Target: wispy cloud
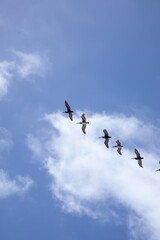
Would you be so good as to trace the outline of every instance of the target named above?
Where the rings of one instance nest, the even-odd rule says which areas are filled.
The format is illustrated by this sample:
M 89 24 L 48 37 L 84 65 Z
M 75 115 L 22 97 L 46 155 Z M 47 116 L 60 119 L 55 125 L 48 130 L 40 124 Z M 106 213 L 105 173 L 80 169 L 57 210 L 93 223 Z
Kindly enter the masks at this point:
M 15 66 L 13 62 L 2 61 L 4 62 L 0 62 L 0 99 L 7 94 L 8 88 L 10 84 L 10 80 L 12 76 L 12 73 L 11 73 Z
M 11 180 L 7 174 L 4 170 L 0 169 L 0 198 L 4 198 L 14 194 L 18 194 L 20 195 L 25 193 L 30 188 L 33 183 L 32 179 L 28 177 L 17 176 L 15 179 Z
M 17 176 L 13 179 L 10 179 L 7 173 L 7 172 L 2 169 L 0 169 L 0 198 L 5 198 L 9 196 L 14 194 L 18 194 L 19 195 L 24 193 L 29 190 L 33 183 L 33 180 L 29 177 Z M 8 150 L 12 147 L 13 142 L 12 141 L 11 134 L 6 129 L 1 127 L 0 130 L 0 152 L 3 157 L 2 153 L 3 152 L 1 151 Z
M 44 57 L 42 58 L 39 54 L 35 53 L 26 53 L 19 51 L 13 51 L 13 55 L 16 56 L 15 60 L 13 61 L 4 61 L 0 62 L 0 99 L 6 95 L 8 91 L 8 89 L 14 76 L 18 73 L 18 74 L 22 79 L 26 79 L 31 75 L 39 76 L 40 77 L 44 77 L 47 67 L 48 61 Z
M 30 75 L 44 76 L 45 70 L 47 66 L 44 60 L 39 54 L 35 53 L 30 54 L 21 52 L 19 51 L 14 51 L 15 54 L 18 58 L 17 70 L 20 75 L 22 78 L 26 78 Z
M 10 132 L 6 129 L 1 127 L 0 128 L 0 151 L 6 149 L 7 149 L 7 150 L 11 148 L 13 143 L 12 140 Z
M 160 213 L 159 203 L 160 197 L 159 189 L 160 175 L 154 171 L 158 167 L 159 155 L 159 151 L 158 147 L 160 143 L 159 136 L 160 130 L 152 125 L 145 123 L 134 117 L 127 117 L 123 115 L 119 115 L 93 114 L 88 117 L 90 123 L 87 127 L 87 133 L 85 136 L 81 131 L 80 126 L 71 121 L 59 113 L 48 115 L 44 118 L 51 123 L 52 135 L 49 140 L 45 141 L 40 145 L 34 140 L 30 146 L 32 150 L 36 153 L 40 151 L 39 147 L 45 151 L 45 157 L 42 161 L 52 179 L 51 189 L 53 196 L 57 198 L 61 204 L 62 208 L 66 211 L 77 214 L 86 214 L 94 218 L 102 217 L 109 220 L 111 216 L 116 218 L 119 213 L 118 209 L 122 206 L 129 210 L 128 225 L 132 239 L 147 239 L 159 240 L 160 231 L 159 229 Z M 110 142 L 110 146 L 115 145 L 115 140 L 119 139 L 125 147 L 124 147 L 122 156 L 118 155 L 117 151 L 113 148 L 107 149 L 103 143 L 102 139 L 97 138 L 103 134 L 104 127 L 108 130 L 112 138 Z M 135 156 L 134 151 L 135 146 L 145 158 L 143 162 L 144 168 L 142 169 L 138 166 L 137 161 L 130 159 Z M 142 226 L 137 226 L 143 229 L 143 234 L 138 231 L 133 223 L 136 216 Z M 80 114 L 78 111 L 74 118 L 76 123 L 80 118 Z
M 43 149 L 41 141 L 35 137 L 31 134 L 30 133 L 27 137 L 27 145 L 29 146 L 33 153 L 35 157 L 41 157 L 43 152 Z

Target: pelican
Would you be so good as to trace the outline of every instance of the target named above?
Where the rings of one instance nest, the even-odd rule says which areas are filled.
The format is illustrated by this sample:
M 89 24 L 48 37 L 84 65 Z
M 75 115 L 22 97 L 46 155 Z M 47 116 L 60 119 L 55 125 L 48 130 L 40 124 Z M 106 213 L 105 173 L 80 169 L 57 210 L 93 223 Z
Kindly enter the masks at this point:
M 86 118 L 84 112 L 81 116 L 82 120 L 82 122 L 75 123 L 78 124 L 82 124 L 82 131 L 85 135 L 86 134 L 86 130 L 85 132 L 86 128 L 86 124 L 89 124 L 89 122 L 86 122 Z
M 131 159 L 139 160 L 138 161 L 138 163 L 141 168 L 143 168 L 142 162 L 142 158 L 143 160 L 144 158 L 140 156 L 140 154 L 137 149 L 135 149 L 135 153 L 137 157 Z
M 160 171 L 160 169 L 157 169 L 156 172 L 159 171 Z M 160 160 L 159 163 L 160 165 Z
M 67 109 L 68 110 L 62 113 L 68 113 L 69 114 L 69 118 L 73 121 L 73 119 L 72 112 L 75 112 L 73 111 L 72 111 L 70 107 L 67 101 L 65 99 L 65 105 Z
M 122 155 L 121 150 L 123 146 L 121 144 L 119 140 L 116 141 L 116 143 L 118 144 L 112 147 L 113 149 L 114 147 L 117 148 L 117 152 L 121 155 Z
M 98 138 L 104 138 L 105 140 L 104 144 L 105 144 L 108 149 L 109 147 L 108 142 L 109 144 L 109 138 L 111 138 L 111 136 L 109 136 L 107 130 L 105 129 L 102 131 L 104 132 L 104 136 Z

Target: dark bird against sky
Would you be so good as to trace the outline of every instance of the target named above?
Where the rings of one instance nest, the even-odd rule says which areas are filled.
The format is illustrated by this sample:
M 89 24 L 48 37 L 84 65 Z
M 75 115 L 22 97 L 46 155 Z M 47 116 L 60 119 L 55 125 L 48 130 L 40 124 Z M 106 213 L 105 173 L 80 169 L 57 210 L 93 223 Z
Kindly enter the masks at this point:
M 111 136 L 109 136 L 107 130 L 105 128 L 103 131 L 105 135 L 101 137 L 98 138 L 104 138 L 105 140 L 104 144 L 105 144 L 108 149 L 109 147 L 108 142 L 109 144 L 109 138 L 111 138 Z
M 160 169 L 157 169 L 156 172 L 159 171 L 160 171 Z M 160 160 L 159 163 L 160 165 Z
M 73 119 L 72 113 L 75 112 L 71 110 L 70 106 L 66 100 L 65 101 L 65 105 L 67 109 L 68 110 L 62 113 L 68 113 L 69 115 L 69 117 L 72 121 Z
M 137 149 L 135 149 L 135 153 L 137 157 L 131 159 L 139 160 L 138 161 L 138 163 L 141 168 L 143 168 L 142 162 L 142 158 L 143 160 L 144 158 L 140 156 L 140 154 Z
M 77 124 L 82 124 L 82 131 L 85 135 L 86 133 L 86 124 L 88 124 L 90 123 L 86 121 L 86 118 L 84 112 L 81 116 L 82 120 L 82 122 L 78 122 Z
M 121 155 L 122 155 L 121 150 L 123 146 L 121 144 L 119 140 L 116 141 L 117 145 L 113 146 L 114 149 L 114 147 L 117 148 L 117 152 Z

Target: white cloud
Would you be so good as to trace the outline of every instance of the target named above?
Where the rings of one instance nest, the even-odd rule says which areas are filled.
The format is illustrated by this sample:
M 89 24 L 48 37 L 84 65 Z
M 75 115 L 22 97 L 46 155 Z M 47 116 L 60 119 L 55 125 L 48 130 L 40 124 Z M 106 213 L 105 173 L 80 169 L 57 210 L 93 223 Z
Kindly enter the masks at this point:
M 0 169 L 0 198 L 4 198 L 14 194 L 18 194 L 20 195 L 26 192 L 30 188 L 33 183 L 32 179 L 31 179 L 28 177 L 17 176 L 15 179 L 11 180 L 8 176 L 6 172 L 4 170 Z
M 12 62 L 2 61 L 4 62 L 0 62 L 0 99 L 7 94 L 8 88 L 10 84 L 10 80 L 12 76 L 11 72 L 14 68 L 14 63 Z
M 17 64 L 17 70 L 20 75 L 22 78 L 26 78 L 30 75 L 33 75 L 44 76 L 46 66 L 45 63 L 44 58 L 42 58 L 39 54 L 33 53 L 30 54 L 21 52 L 19 51 L 14 51 L 15 55 L 17 56 L 19 60 L 19 64 Z
M 160 233 L 159 223 L 160 221 L 160 194 L 159 190 L 160 176 L 155 170 L 158 166 L 159 158 L 159 151 L 158 147 L 160 143 L 159 135 L 160 130 L 150 124 L 146 124 L 134 117 L 127 117 L 123 115 L 116 115 L 96 114 L 90 115 L 87 119 L 90 123 L 87 127 L 87 133 L 85 136 L 81 130 L 81 126 L 74 123 L 80 121 L 80 114 L 78 111 L 74 117 L 75 122 L 72 122 L 61 114 L 57 113 L 45 116 L 45 120 L 50 122 L 53 133 L 49 140 L 45 141 L 40 145 L 34 139 L 30 147 L 33 151 L 38 152 L 39 145 L 45 152 L 45 159 L 43 159 L 43 163 L 52 179 L 51 190 L 53 194 L 60 202 L 63 209 L 71 213 L 82 214 L 86 214 L 94 218 L 102 217 L 106 219 L 113 217 L 117 217 L 118 212 L 116 209 L 122 206 L 127 208 L 130 213 L 128 223 L 132 239 L 147 239 L 158 240 Z M 117 151 L 113 148 L 107 149 L 103 143 L 103 139 L 98 139 L 98 137 L 103 135 L 102 129 L 106 128 L 111 136 L 110 146 L 115 145 L 115 142 L 118 138 L 125 147 L 122 150 L 122 156 L 118 155 Z M 135 156 L 134 151 L 136 146 L 144 158 L 143 162 L 144 168 L 140 168 L 136 161 L 130 158 Z M 137 224 L 133 224 L 135 217 L 138 219 Z M 143 230 L 137 232 L 137 227 Z
M 7 149 L 7 150 L 11 148 L 13 143 L 12 140 L 10 132 L 6 129 L 1 127 L 0 128 L 0 151 L 6 149 Z
M 6 94 L 7 96 L 8 89 L 11 83 L 11 82 L 16 75 L 18 72 L 18 74 L 21 78 L 26 79 L 31 75 L 42 77 L 44 77 L 48 64 L 48 59 L 47 61 L 44 57 L 42 58 L 39 54 L 31 53 L 25 53 L 18 51 L 13 51 L 14 54 L 17 58 L 13 61 L 4 61 L 0 62 L 0 99 L 2 99 Z
M 14 194 L 20 194 L 18 195 L 25 193 L 30 188 L 33 183 L 33 181 L 32 179 L 28 177 L 16 176 L 16 178 L 11 180 L 7 174 L 7 172 L 2 169 L 0 169 L 0 198 L 4 198 Z M 2 159 L 2 151 L 7 150 L 9 150 L 12 146 L 13 142 L 12 141 L 11 134 L 6 129 L 1 127 L 0 130 L 0 145 L 1 161 Z
M 42 145 L 40 140 L 36 138 L 32 135 L 31 134 L 27 136 L 27 145 L 29 145 L 31 150 L 33 151 L 35 157 L 40 157 L 42 153 Z

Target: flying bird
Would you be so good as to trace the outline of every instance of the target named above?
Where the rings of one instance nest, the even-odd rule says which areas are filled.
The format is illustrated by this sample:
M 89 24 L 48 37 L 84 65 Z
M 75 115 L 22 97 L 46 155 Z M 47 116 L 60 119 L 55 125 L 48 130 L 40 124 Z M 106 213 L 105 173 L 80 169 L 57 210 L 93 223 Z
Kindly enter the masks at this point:
M 66 100 L 65 101 L 65 105 L 67 109 L 68 110 L 62 113 L 68 113 L 69 115 L 69 117 L 72 121 L 73 119 L 72 113 L 75 112 L 71 110 L 70 106 Z
M 137 157 L 131 159 L 139 160 L 138 161 L 138 163 L 141 168 L 143 168 L 142 162 L 142 158 L 143 160 L 144 158 L 140 156 L 140 154 L 137 149 L 135 149 L 135 153 Z
M 88 124 L 90 123 L 86 121 L 86 118 L 84 112 L 81 116 L 82 120 L 82 122 L 78 122 L 77 124 L 82 124 L 82 131 L 85 135 L 86 133 L 86 124 Z
M 105 129 L 102 131 L 104 132 L 104 136 L 98 138 L 104 138 L 105 139 L 104 144 L 105 144 L 108 149 L 109 147 L 108 142 L 109 144 L 109 138 L 111 138 L 111 136 L 109 136 L 107 130 Z
M 117 145 L 116 145 L 111 148 L 117 148 L 117 152 L 121 155 L 122 155 L 121 150 L 123 146 L 121 144 L 119 140 L 116 141 Z
M 160 169 L 157 169 L 156 172 L 159 171 L 160 171 Z M 160 165 L 160 160 L 159 163 Z

